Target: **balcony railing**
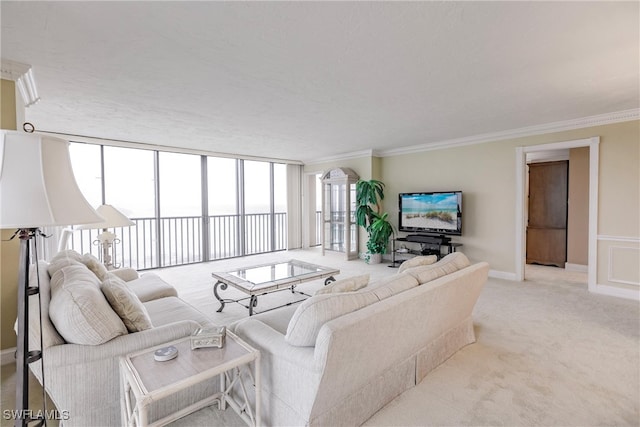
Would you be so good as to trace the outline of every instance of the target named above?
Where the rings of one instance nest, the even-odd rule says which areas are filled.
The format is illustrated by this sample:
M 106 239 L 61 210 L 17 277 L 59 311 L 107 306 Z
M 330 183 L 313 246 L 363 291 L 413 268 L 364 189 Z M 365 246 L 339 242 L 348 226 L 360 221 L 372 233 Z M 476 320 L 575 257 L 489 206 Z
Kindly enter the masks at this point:
M 208 224 L 203 224 L 202 217 L 196 216 L 171 217 L 161 218 L 158 223 L 157 218 L 131 218 L 137 225 L 129 227 L 121 227 L 109 230 L 117 235 L 119 240 L 112 263 L 119 267 L 129 267 L 139 270 L 187 264 L 282 250 L 287 249 L 287 224 L 286 213 L 275 213 L 272 221 L 272 215 L 268 213 L 246 214 L 242 223 L 240 215 L 216 215 L 208 217 Z M 70 247 L 81 253 L 89 252 L 100 258 L 99 248 L 95 242 L 102 230 L 79 230 L 74 232 L 70 240 Z

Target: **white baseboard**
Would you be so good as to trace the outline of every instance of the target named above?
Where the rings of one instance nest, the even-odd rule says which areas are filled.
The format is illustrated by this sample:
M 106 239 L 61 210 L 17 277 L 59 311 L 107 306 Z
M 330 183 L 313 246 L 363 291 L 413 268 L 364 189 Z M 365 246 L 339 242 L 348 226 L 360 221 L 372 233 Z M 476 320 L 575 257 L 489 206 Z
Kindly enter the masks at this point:
M 640 301 L 640 290 L 628 289 L 616 287 L 614 286 L 597 284 L 591 292 L 598 294 L 623 298 L 638 301 Z
M 569 263 L 565 263 L 565 270 L 569 271 L 582 272 L 587 273 L 588 271 L 588 266 L 586 265 L 577 264 Z
M 0 351 L 0 365 L 4 366 L 4 365 L 12 363 L 16 362 L 15 361 L 15 355 L 16 349 L 15 347 L 3 350 Z
M 516 274 L 514 273 L 502 271 L 494 270 L 489 270 L 488 276 L 492 278 L 504 279 L 507 280 L 516 281 Z

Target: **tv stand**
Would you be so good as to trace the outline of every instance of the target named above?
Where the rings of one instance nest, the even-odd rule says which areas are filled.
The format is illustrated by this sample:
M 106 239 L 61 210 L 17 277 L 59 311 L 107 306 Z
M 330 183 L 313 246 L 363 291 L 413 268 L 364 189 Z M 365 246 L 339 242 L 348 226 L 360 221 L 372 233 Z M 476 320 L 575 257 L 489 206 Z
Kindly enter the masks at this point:
M 450 237 L 442 235 L 411 234 L 404 237 L 399 237 L 392 240 L 392 262 L 390 267 L 397 267 L 403 262 L 416 256 L 429 255 L 436 255 L 438 260 L 448 254 L 455 252 L 457 248 L 462 247 L 461 243 L 452 242 Z
M 435 244 L 436 243 L 441 245 L 445 245 L 451 242 L 451 238 L 447 236 L 443 235 L 425 234 L 410 234 L 405 237 L 405 240 L 410 242 L 425 243 L 431 243 Z

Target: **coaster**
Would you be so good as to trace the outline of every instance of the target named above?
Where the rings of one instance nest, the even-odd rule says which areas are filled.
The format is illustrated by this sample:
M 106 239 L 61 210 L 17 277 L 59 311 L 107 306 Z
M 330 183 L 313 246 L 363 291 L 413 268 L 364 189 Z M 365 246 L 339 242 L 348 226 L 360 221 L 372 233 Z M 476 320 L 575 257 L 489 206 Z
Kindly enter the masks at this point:
M 168 361 L 173 359 L 177 357 L 178 353 L 177 347 L 172 346 L 161 348 L 155 351 L 154 355 L 154 359 L 161 362 Z

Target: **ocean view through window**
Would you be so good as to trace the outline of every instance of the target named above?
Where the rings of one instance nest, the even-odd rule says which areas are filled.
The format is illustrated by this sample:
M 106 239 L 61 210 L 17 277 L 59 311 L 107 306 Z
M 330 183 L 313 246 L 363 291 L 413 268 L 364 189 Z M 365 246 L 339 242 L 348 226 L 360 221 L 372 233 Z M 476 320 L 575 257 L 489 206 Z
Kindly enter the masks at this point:
M 140 270 L 235 257 L 287 249 L 287 169 L 285 164 L 272 162 L 169 152 L 163 151 L 72 142 L 70 146 L 71 160 L 81 191 L 94 207 L 110 203 L 135 222 L 135 226 L 111 229 L 120 239 L 114 264 Z M 90 252 L 99 257 L 98 247 L 93 244 L 101 230 L 77 230 L 72 233 L 68 247 L 82 253 Z

